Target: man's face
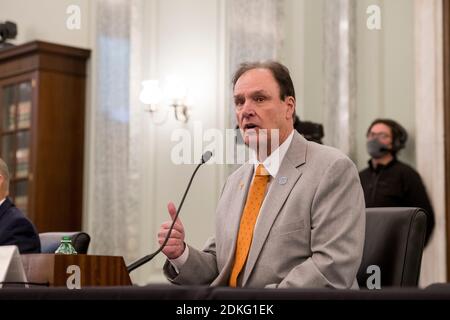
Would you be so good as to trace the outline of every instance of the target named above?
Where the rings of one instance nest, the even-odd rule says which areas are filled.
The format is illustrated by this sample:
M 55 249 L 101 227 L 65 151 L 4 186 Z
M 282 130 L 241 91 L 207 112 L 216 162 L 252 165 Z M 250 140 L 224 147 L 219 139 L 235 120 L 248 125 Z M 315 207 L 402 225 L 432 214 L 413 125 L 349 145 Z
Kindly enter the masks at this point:
M 271 142 L 270 138 L 273 129 L 279 129 L 279 143 L 283 142 L 293 128 L 293 122 L 292 117 L 295 106 L 295 99 L 292 97 L 287 97 L 283 100 L 280 99 L 280 88 L 270 70 L 260 68 L 250 70 L 244 73 L 237 81 L 234 88 L 234 94 L 235 110 L 237 119 L 244 141 L 248 145 L 252 141 L 251 146 L 255 141 L 258 145 L 263 141 L 262 136 L 259 131 L 261 129 L 267 129 L 267 140 L 265 141 L 269 147 Z
M 367 140 L 379 139 L 378 140 L 378 141 L 386 145 L 390 148 L 392 148 L 392 144 L 393 140 L 392 132 L 390 127 L 382 123 L 378 123 L 374 125 L 373 125 L 369 132 L 367 136 Z

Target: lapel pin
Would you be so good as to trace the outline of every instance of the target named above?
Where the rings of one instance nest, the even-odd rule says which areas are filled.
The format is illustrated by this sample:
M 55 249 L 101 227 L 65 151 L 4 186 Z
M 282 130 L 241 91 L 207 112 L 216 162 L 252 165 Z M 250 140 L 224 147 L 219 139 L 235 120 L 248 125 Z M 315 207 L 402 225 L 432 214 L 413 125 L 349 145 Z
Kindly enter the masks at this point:
M 244 185 L 245 184 L 241 181 L 239 185 L 240 190 L 242 190 Z
M 278 181 L 279 184 L 282 185 L 286 184 L 288 179 L 286 178 L 288 177 L 283 176 L 279 178 Z

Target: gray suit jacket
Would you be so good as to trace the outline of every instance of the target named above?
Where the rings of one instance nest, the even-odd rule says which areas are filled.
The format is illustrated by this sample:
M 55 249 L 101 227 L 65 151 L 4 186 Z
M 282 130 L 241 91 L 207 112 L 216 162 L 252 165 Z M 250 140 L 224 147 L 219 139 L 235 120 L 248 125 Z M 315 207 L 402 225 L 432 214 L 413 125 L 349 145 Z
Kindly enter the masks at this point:
M 299 134 L 295 132 L 290 146 L 282 162 L 277 176 L 271 183 L 260 212 L 248 258 L 238 281 L 242 287 L 310 287 L 357 288 L 356 275 L 361 261 L 365 234 L 365 205 L 363 192 L 356 167 L 350 159 L 338 150 L 307 141 Z M 216 211 L 216 235 L 208 241 L 202 252 L 189 246 L 189 257 L 178 274 L 167 260 L 164 269 L 165 274 L 172 283 L 223 286 L 227 285 L 234 260 L 236 241 L 240 220 L 250 183 L 253 176 L 253 164 L 244 164 L 229 177 L 223 189 Z

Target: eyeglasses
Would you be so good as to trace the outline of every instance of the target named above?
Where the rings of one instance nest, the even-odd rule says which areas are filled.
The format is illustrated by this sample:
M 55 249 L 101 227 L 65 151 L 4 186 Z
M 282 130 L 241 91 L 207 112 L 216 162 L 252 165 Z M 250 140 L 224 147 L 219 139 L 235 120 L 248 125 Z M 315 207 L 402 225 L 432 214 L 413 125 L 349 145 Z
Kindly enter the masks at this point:
M 379 133 L 368 132 L 370 133 L 366 136 L 370 139 L 380 138 L 383 139 L 387 139 L 391 137 L 389 134 L 381 132 Z

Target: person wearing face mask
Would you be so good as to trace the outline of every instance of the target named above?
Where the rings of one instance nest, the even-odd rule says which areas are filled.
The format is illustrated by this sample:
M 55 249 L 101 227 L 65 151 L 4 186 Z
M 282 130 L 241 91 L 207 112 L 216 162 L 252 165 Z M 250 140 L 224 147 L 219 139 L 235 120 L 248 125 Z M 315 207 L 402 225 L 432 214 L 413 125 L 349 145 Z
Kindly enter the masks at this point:
M 397 159 L 397 153 L 404 148 L 408 136 L 406 131 L 401 125 L 394 121 L 389 119 L 377 119 L 372 122 L 367 131 L 367 150 L 371 158 L 368 162 L 368 167 L 360 172 L 360 176 L 361 182 L 364 192 L 366 207 L 419 207 L 425 210 L 427 215 L 427 228 L 425 244 L 427 244 L 435 224 L 434 213 L 424 185 L 420 176 L 414 169 Z

